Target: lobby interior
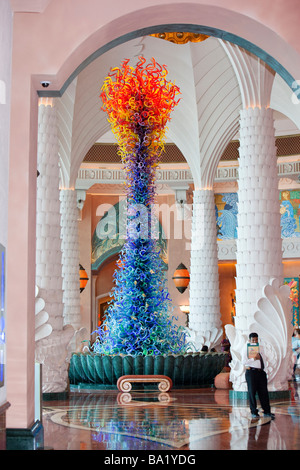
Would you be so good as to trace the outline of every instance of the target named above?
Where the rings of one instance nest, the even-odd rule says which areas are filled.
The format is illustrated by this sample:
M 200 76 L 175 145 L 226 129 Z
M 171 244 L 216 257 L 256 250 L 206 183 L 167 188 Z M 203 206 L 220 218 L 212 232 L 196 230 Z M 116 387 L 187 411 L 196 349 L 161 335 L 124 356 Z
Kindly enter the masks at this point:
M 61 450 L 155 451 L 240 450 L 300 450 L 299 368 L 288 383 L 288 395 L 270 399 L 275 420 L 251 420 L 247 401 L 233 399 L 231 383 L 226 387 L 175 388 L 162 395 L 156 388 L 124 394 L 115 389 L 92 390 L 87 387 L 72 388 L 68 382 L 68 361 L 72 352 L 82 350 L 96 338 L 91 334 L 101 325 L 114 282 L 113 277 L 122 243 L 101 241 L 96 235 L 115 229 L 113 218 L 124 200 L 124 177 L 116 143 L 99 98 L 101 86 L 110 69 L 129 57 L 134 63 L 140 55 L 164 64 L 181 91 L 180 103 L 168 126 L 165 148 L 157 175 L 157 204 L 167 212 L 159 212 L 159 225 L 165 237 L 162 244 L 166 278 L 178 325 L 190 327 L 190 308 L 197 297 L 193 276 L 191 241 L 191 225 L 195 192 L 207 187 L 213 192 L 216 221 L 216 268 L 210 283 L 203 281 L 208 290 L 207 296 L 218 298 L 217 309 L 201 319 L 214 331 L 218 329 L 218 339 L 207 338 L 207 344 L 218 349 L 227 325 L 235 326 L 241 306 L 235 296 L 237 274 L 240 111 L 248 107 L 273 109 L 282 247 L 282 280 L 291 286 L 293 327 L 299 325 L 300 211 L 300 110 L 298 97 L 299 51 L 295 46 L 296 29 L 294 20 L 300 8 L 291 0 L 291 9 L 280 2 L 266 26 L 263 18 L 273 2 L 254 2 L 252 13 L 235 2 L 206 2 L 190 4 L 171 2 L 158 6 L 153 3 L 132 10 L 121 2 L 115 2 L 121 9 L 118 14 L 92 0 L 84 7 L 79 0 L 61 5 L 58 0 L 22 1 L 6 0 L 0 7 L 5 37 L 1 57 L 6 65 L 0 84 L 1 137 L 3 141 L 1 214 L 3 225 L 0 242 L 4 260 L 1 319 L 5 341 L 0 343 L 6 362 L 4 379 L 0 382 L 1 450 L 9 443 L 12 447 Z M 176 288 L 173 276 L 181 262 L 187 267 L 192 283 L 183 292 Z M 83 289 L 78 288 L 78 264 L 82 265 L 88 280 Z M 47 39 L 44 49 L 35 39 L 44 29 Z M 42 362 L 45 376 L 38 378 L 36 362 Z M 64 367 L 48 366 L 51 361 L 58 363 L 65 354 Z M 106 14 L 98 23 L 93 17 Z M 64 381 L 67 393 L 60 394 Z M 36 437 L 34 429 L 38 422 L 39 433 Z M 78 24 L 83 26 L 78 38 Z

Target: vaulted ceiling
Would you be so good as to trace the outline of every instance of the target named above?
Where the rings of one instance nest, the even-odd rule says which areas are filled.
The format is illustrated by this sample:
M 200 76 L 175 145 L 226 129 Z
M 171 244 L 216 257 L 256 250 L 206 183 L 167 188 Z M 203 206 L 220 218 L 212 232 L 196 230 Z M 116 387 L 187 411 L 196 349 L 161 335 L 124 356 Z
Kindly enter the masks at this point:
M 105 53 L 89 64 L 74 80 L 61 98 L 56 98 L 58 112 L 62 187 L 74 186 L 79 168 L 87 152 L 94 143 L 101 140 L 116 142 L 110 131 L 106 113 L 101 110 L 100 89 L 111 67 L 119 66 L 125 59 L 130 59 L 130 64 L 134 65 L 142 54 L 149 61 L 153 56 L 157 62 L 166 65 L 169 72 L 168 79 L 174 81 L 181 91 L 181 100 L 173 113 L 168 127 L 167 138 L 177 146 L 185 157 L 193 176 L 196 187 L 212 187 L 217 167 L 221 156 L 229 142 L 238 136 L 239 124 L 239 112 L 243 107 L 254 106 L 269 106 L 275 110 L 275 127 L 279 134 L 284 126 L 289 134 L 299 133 L 300 118 L 297 106 L 292 102 L 290 89 L 281 78 L 255 56 L 237 46 L 212 37 L 198 43 L 177 44 L 154 37 L 146 36 L 126 42 Z

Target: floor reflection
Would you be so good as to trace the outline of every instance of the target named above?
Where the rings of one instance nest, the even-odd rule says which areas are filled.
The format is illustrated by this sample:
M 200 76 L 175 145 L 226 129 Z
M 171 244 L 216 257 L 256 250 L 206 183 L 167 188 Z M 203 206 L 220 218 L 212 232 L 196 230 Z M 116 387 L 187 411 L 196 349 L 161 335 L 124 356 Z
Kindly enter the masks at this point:
M 147 450 L 190 449 L 188 450 L 227 448 L 234 450 L 261 449 L 288 449 L 290 444 L 286 442 L 286 427 L 295 426 L 293 438 L 297 446 L 300 442 L 299 431 L 299 404 L 297 390 L 290 400 L 272 403 L 272 409 L 277 414 L 274 422 L 262 417 L 258 420 L 252 421 L 247 406 L 231 406 L 229 402 L 228 391 L 213 390 L 203 391 L 177 391 L 173 390 L 169 393 L 139 391 L 127 393 L 108 391 L 102 393 L 74 394 L 66 405 L 58 405 L 44 406 L 44 420 L 69 429 L 89 431 L 93 449 L 100 445 L 101 449 L 112 450 Z

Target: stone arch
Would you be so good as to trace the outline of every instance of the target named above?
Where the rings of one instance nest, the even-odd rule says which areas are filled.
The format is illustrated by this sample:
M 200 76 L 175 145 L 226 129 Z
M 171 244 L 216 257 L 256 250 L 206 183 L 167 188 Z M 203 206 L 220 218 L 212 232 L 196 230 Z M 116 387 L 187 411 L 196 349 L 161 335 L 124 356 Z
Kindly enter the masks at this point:
M 92 62 L 106 52 L 121 44 L 126 43 L 132 39 L 153 33 L 164 31 L 187 31 L 204 34 L 218 38 L 240 47 L 254 55 L 264 62 L 282 78 L 292 92 L 297 94 L 295 87 L 296 81 L 291 73 L 280 63 L 278 58 L 268 50 L 266 38 L 271 37 L 270 41 L 281 45 L 281 53 L 283 40 L 278 36 L 274 37 L 273 31 L 254 20 L 244 15 L 218 7 L 212 7 L 194 4 L 189 4 L 189 13 L 182 15 L 182 4 L 175 4 L 171 15 L 169 6 L 164 5 L 146 8 L 117 18 L 95 31 L 73 51 L 57 73 L 57 81 L 62 84 L 55 89 L 38 90 L 38 96 L 51 96 L 62 97 L 71 82 L 78 76 L 78 74 Z M 210 166 L 203 179 L 205 185 L 210 185 L 216 168 L 218 157 L 211 170 Z M 220 129 L 222 140 L 225 145 L 236 130 L 232 129 Z M 241 32 L 237 26 L 238 20 L 243 21 L 245 36 L 237 34 Z M 83 150 L 79 151 L 81 154 L 89 149 L 89 144 L 96 135 L 91 135 Z M 74 69 L 67 76 L 67 70 L 72 62 L 77 63 Z M 77 172 L 73 171 L 70 181 L 73 185 Z M 112 39 L 112 31 L 120 31 L 120 35 Z M 83 57 L 83 49 L 92 51 L 87 57 Z M 197 17 L 201 18 L 202 24 L 198 24 L 194 22 Z M 254 28 L 255 34 L 250 32 L 250 28 Z M 219 15 L 219 20 L 212 19 Z M 178 22 L 170 22 L 173 18 Z M 102 39 L 104 34 L 107 42 Z M 125 20 L 126 27 L 122 26 Z M 183 20 L 179 24 L 178 19 Z M 191 22 L 185 22 L 188 18 Z M 97 50 L 93 44 L 97 44 Z M 164 22 L 170 18 L 169 22 Z
M 189 3 L 188 5 L 183 2 L 179 4 L 166 4 L 144 8 L 118 17 L 94 31 L 70 53 L 57 72 L 56 79 L 56 89 L 38 89 L 39 96 L 61 96 L 68 86 L 83 69 L 100 55 L 117 46 L 132 39 L 153 33 L 175 31 L 184 31 L 208 35 L 230 42 L 241 47 L 257 56 L 278 73 L 291 88 L 295 91 L 295 80 L 300 72 L 298 64 L 293 64 L 292 59 L 290 64 L 285 65 L 286 60 L 289 55 L 295 59 L 297 54 L 282 38 L 269 28 L 261 23 L 241 13 L 220 7 Z M 195 18 L 201 18 L 201 24 L 195 22 Z M 119 36 L 115 37 L 114 31 L 119 31 Z

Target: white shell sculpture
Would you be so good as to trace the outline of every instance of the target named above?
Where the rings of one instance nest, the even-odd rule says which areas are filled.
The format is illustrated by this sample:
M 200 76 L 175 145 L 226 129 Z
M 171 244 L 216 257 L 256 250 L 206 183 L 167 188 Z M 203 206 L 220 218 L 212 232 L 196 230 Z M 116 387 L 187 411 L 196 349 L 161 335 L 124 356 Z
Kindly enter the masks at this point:
M 48 313 L 44 309 L 45 305 L 45 301 L 39 295 L 39 289 L 36 285 L 35 292 L 35 341 L 38 341 L 50 335 L 52 331 L 52 326 L 48 323 L 49 317 Z
M 228 324 L 229 325 L 225 325 L 225 331 L 228 338 L 230 342 L 230 350 L 232 359 L 230 363 L 230 380 L 233 385 L 233 389 L 237 391 L 247 391 L 247 386 L 245 380 L 244 373 L 245 369 L 241 361 L 241 357 L 243 349 L 247 340 L 247 335 L 244 335 L 232 325 Z
M 287 285 L 279 285 L 278 279 L 272 279 L 269 285 L 266 285 L 263 290 L 264 295 L 258 302 L 258 310 L 254 315 L 254 321 L 249 327 L 251 331 L 256 331 L 264 341 L 265 354 L 267 359 L 266 367 L 266 371 L 268 375 L 268 386 L 269 390 L 286 390 L 288 387 L 288 381 L 291 377 L 292 373 L 292 356 L 291 341 L 293 329 L 292 322 L 292 302 L 290 299 L 290 287 Z
M 268 376 L 268 387 L 269 391 L 282 391 L 288 389 L 288 381 L 291 377 L 292 371 L 292 357 L 291 340 L 293 328 L 292 323 L 292 303 L 290 299 L 290 289 L 288 285 L 280 285 L 279 279 L 271 279 L 269 283 L 263 287 L 263 294 L 257 303 L 257 309 L 248 328 L 249 332 L 256 332 L 264 349 L 265 356 L 264 360 L 266 372 Z M 231 325 L 226 325 L 225 330 L 228 338 L 231 344 L 231 353 L 232 357 L 230 377 L 234 390 L 242 391 L 246 391 L 247 389 L 244 377 L 244 367 L 241 363 L 241 356 L 243 348 L 248 339 L 248 335 L 243 334 Z
M 200 351 L 203 345 L 207 345 L 209 350 L 210 349 L 216 346 L 220 343 L 224 331 L 220 328 L 213 328 L 204 332 L 205 333 L 199 332 L 188 328 L 184 328 L 188 334 L 187 343 L 190 343 L 192 348 L 197 351 Z
M 39 287 L 36 285 L 35 297 L 36 295 L 35 306 L 35 361 L 43 365 L 42 372 L 42 389 L 43 393 L 50 392 L 60 392 L 65 390 L 68 384 L 68 362 L 67 364 L 68 354 L 67 347 L 74 334 L 74 328 L 70 325 L 65 325 L 61 330 L 57 331 L 53 327 L 54 322 L 52 320 L 52 326 L 49 322 L 49 315 L 44 309 L 46 304 L 43 298 L 39 297 Z

